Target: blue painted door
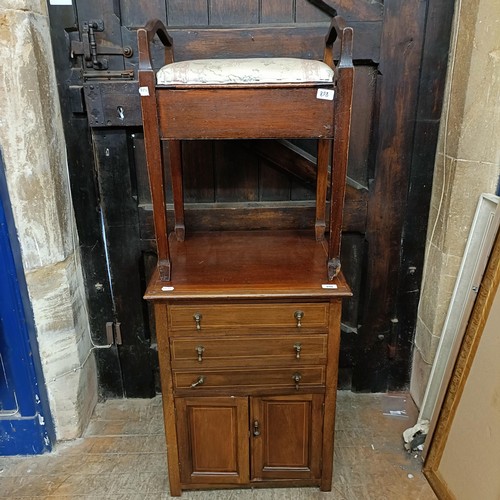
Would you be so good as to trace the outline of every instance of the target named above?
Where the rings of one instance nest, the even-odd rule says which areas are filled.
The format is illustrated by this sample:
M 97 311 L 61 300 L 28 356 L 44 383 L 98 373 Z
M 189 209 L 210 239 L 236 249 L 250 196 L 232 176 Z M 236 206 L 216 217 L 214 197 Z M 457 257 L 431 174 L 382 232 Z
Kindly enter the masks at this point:
M 0 193 L 1 197 L 0 208 L 0 455 L 37 454 L 50 450 L 53 439 L 53 428 L 50 417 L 45 389 L 38 381 L 42 381 L 41 370 L 31 310 L 20 259 L 20 251 L 14 227 L 5 180 L 2 159 L 0 155 Z
M 8 346 L 6 341 L 3 322 L 0 317 L 0 413 L 11 412 L 17 408 L 12 372 L 10 365 L 10 355 Z

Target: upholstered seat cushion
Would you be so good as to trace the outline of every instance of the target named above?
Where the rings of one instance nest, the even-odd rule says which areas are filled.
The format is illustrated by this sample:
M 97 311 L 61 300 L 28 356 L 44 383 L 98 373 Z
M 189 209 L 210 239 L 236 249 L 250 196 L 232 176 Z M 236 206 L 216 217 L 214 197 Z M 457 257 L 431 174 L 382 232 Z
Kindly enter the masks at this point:
M 247 58 L 245 59 L 217 59 L 193 60 L 171 63 L 161 68 L 157 74 L 157 85 L 183 84 L 196 85 L 239 84 L 269 84 L 292 83 L 333 83 L 333 70 L 326 64 L 320 61 L 292 58 Z

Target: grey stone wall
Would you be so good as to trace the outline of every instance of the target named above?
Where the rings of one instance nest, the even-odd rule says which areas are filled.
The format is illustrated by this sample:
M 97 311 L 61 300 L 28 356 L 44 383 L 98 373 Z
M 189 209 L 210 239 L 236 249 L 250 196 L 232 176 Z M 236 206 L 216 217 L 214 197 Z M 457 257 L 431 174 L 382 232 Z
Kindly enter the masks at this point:
M 481 193 L 495 193 L 500 173 L 500 2 L 496 0 L 457 0 L 456 5 L 444 105 L 437 151 L 430 213 L 422 294 L 419 306 L 412 370 L 411 394 L 419 406 L 422 400 L 440 337 L 476 207 Z
M 97 378 L 87 315 L 82 273 L 79 259 L 78 240 L 71 200 L 65 146 L 52 53 L 46 3 L 42 0 L 3 0 L 0 6 L 0 144 L 3 153 L 7 181 L 37 333 L 42 364 L 58 439 L 71 439 L 79 436 L 85 427 L 97 400 Z

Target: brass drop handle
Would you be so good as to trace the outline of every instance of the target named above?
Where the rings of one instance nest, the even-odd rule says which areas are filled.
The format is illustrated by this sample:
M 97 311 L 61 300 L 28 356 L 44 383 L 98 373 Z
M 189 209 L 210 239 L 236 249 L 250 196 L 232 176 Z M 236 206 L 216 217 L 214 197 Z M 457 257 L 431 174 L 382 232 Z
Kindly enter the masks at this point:
M 301 343 L 295 343 L 294 346 L 293 346 L 296 352 L 296 359 L 300 359 L 300 355 L 302 348 Z
M 296 326 L 298 328 L 302 327 L 301 322 L 304 316 L 304 312 L 300 310 L 296 310 L 298 311 L 295 311 L 294 316 L 297 322 Z
M 197 330 L 201 330 L 201 324 L 202 314 L 198 312 L 193 315 L 193 318 L 196 324 L 196 328 Z
M 293 374 L 292 378 L 295 383 L 295 389 L 298 390 L 299 388 L 299 384 L 302 378 L 302 375 L 298 372 L 297 372 Z
M 204 382 L 204 376 L 202 375 L 200 376 L 199 376 L 197 380 L 191 384 L 191 388 L 194 388 L 198 386 L 203 384 Z
M 260 431 L 259 425 L 260 425 L 258 420 L 255 420 L 253 423 L 253 436 L 258 437 L 256 436 L 260 436 L 261 432 Z
M 200 345 L 198 345 L 195 349 L 197 353 L 198 361 L 198 362 L 202 362 L 203 358 L 203 354 L 205 350 L 204 346 Z

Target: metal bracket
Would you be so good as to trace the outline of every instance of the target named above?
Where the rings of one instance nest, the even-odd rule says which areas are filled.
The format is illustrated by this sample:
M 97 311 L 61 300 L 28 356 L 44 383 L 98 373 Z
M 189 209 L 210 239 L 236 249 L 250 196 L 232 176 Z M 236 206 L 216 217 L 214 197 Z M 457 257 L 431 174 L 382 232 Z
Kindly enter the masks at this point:
M 106 331 L 107 343 L 110 345 L 122 345 L 121 326 L 121 322 L 106 322 Z

